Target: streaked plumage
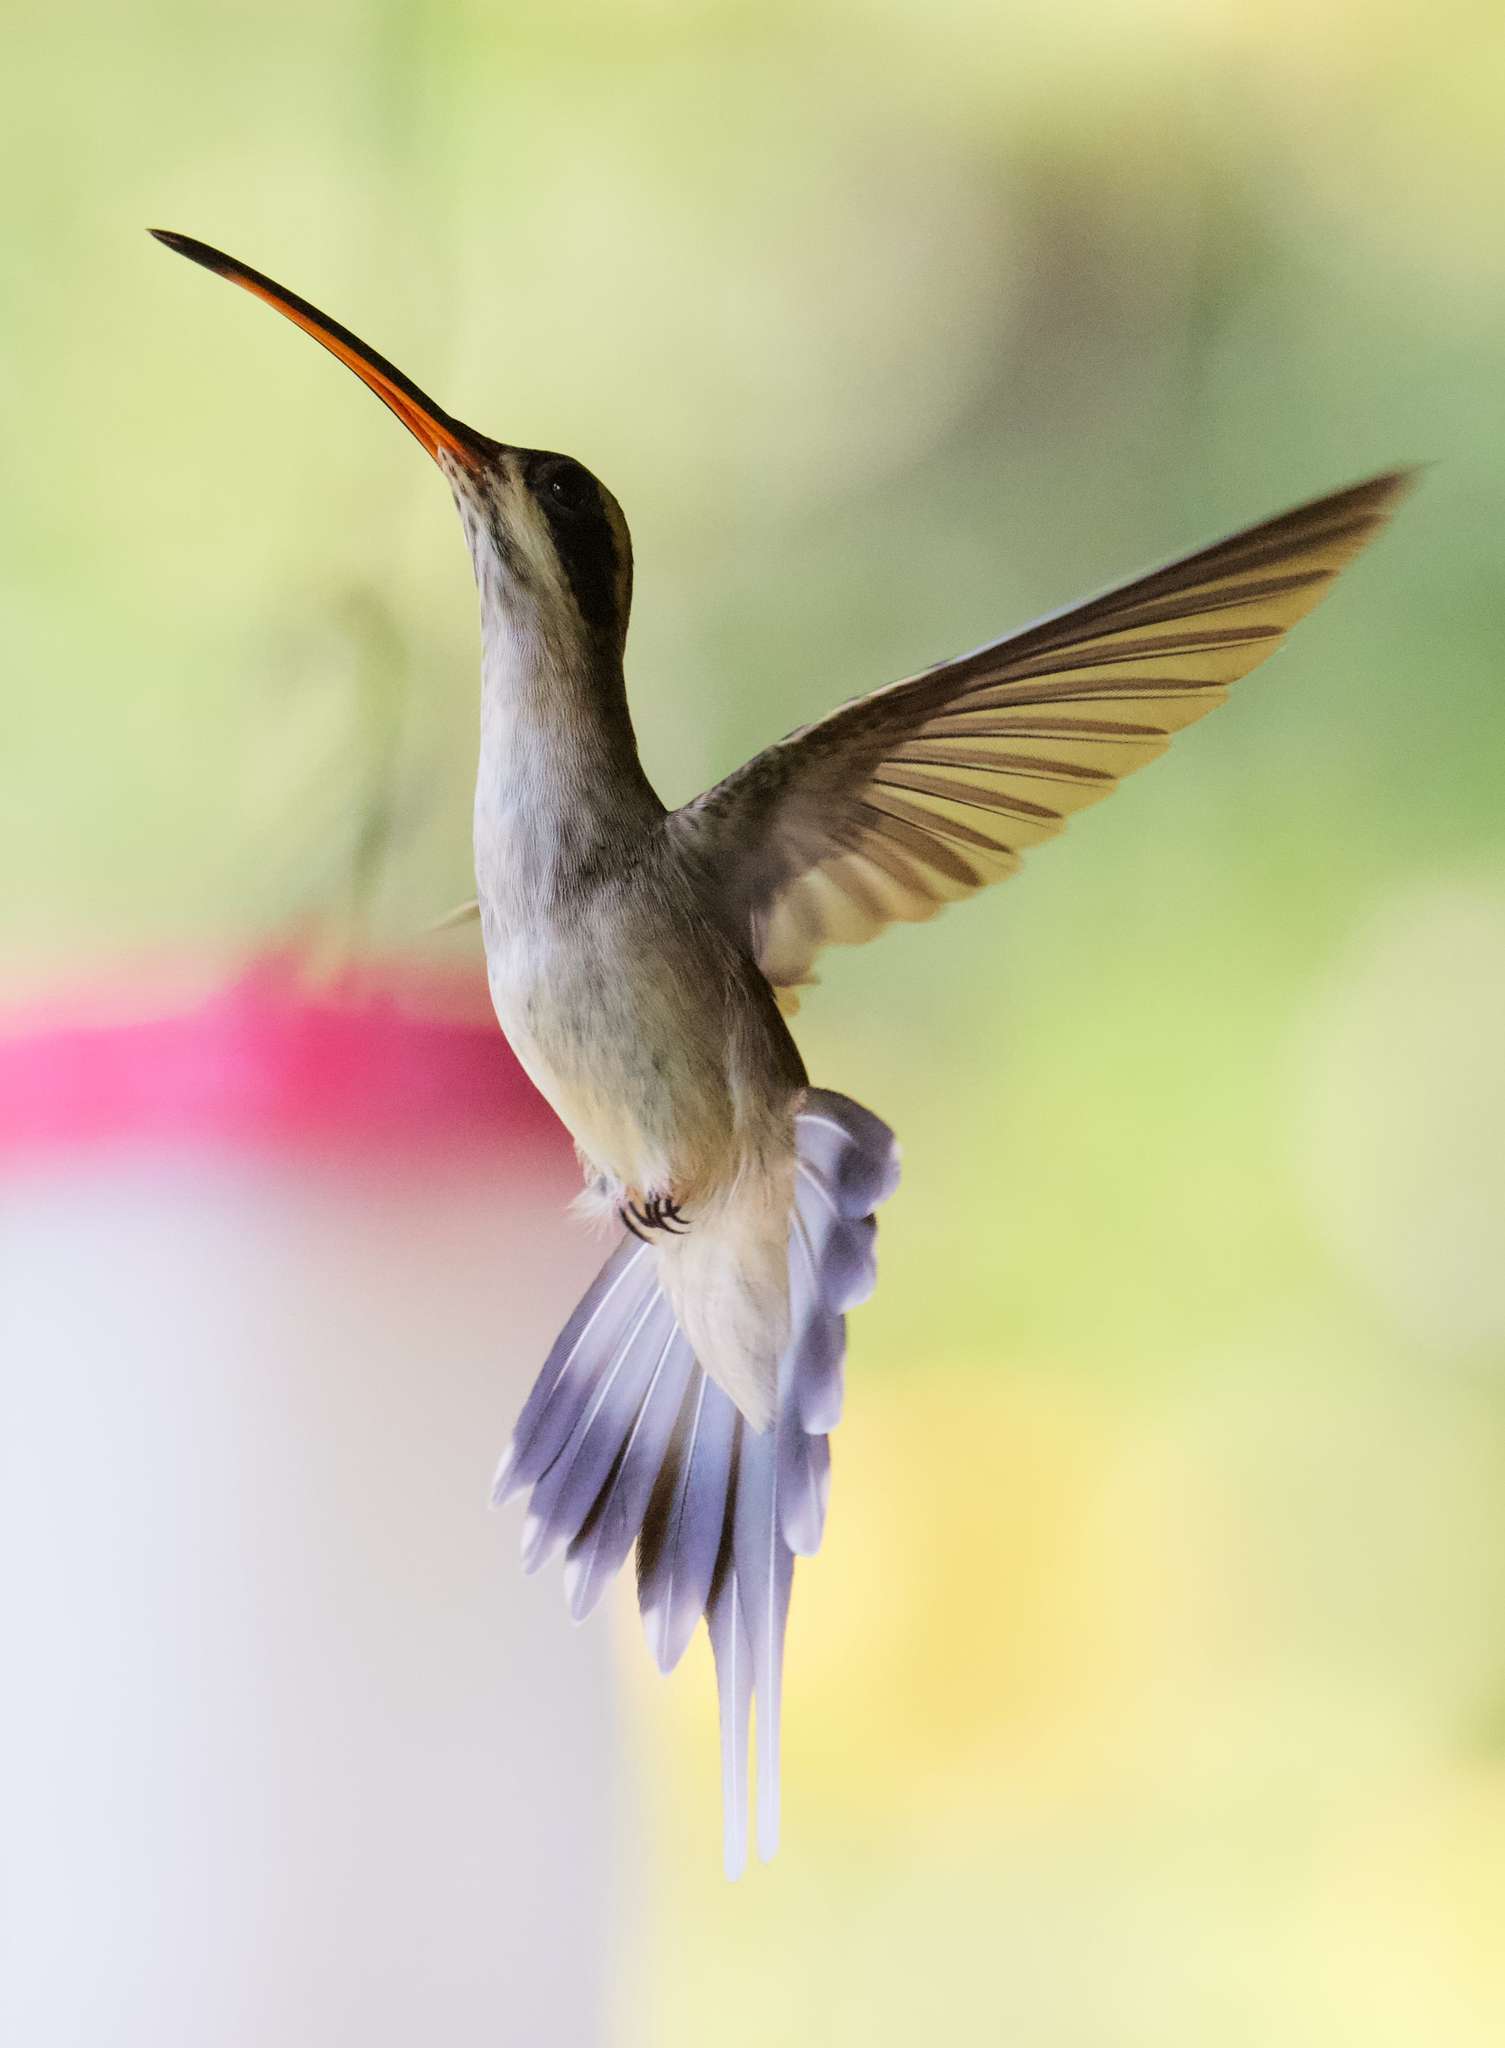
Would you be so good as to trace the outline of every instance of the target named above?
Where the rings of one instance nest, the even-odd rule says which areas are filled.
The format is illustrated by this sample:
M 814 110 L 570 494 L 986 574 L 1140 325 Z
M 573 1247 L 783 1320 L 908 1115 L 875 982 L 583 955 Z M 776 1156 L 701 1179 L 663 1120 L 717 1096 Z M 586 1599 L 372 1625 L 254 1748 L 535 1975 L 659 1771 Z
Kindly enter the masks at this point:
M 1394 471 L 1284 514 L 963 656 L 849 703 L 776 744 L 681 811 L 666 811 L 639 765 L 621 667 L 631 593 L 631 540 L 616 500 L 570 458 L 496 443 L 451 419 L 389 364 L 309 305 L 205 245 L 163 235 L 172 247 L 272 302 L 357 371 L 433 455 L 454 491 L 475 568 L 482 616 L 482 714 L 475 820 L 478 903 L 494 1005 L 517 1055 L 577 1139 L 593 1205 L 621 1215 L 624 1233 L 550 1354 L 498 1474 L 497 1495 L 529 1491 L 523 1555 L 530 1570 L 563 1547 L 567 1595 L 577 1617 L 590 1611 L 634 1544 L 649 1646 L 668 1670 L 706 1616 L 721 1692 L 728 1869 L 741 1869 L 746 1835 L 748 1703 L 757 1698 L 759 1844 L 766 1856 L 776 1841 L 780 1672 L 793 1558 L 819 1546 L 829 1483 L 828 1434 L 839 1418 L 845 1311 L 872 1286 L 873 1213 L 897 1183 L 897 1151 L 887 1126 L 842 1096 L 811 1088 L 785 1020 L 824 945 L 859 942 L 1014 872 L 1021 855 L 1156 754 L 1274 649 L 1384 522 L 1408 479 Z

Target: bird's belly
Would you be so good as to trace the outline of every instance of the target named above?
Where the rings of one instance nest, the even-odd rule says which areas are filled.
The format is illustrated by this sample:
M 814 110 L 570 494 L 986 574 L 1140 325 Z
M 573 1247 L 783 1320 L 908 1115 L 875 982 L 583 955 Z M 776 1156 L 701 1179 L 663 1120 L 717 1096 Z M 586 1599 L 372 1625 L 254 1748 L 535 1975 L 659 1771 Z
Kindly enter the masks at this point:
M 597 945 L 542 942 L 533 934 L 488 946 L 488 978 L 497 1018 L 525 1071 L 570 1131 L 591 1166 L 626 1188 L 646 1191 L 675 1184 L 677 1160 L 691 1144 L 693 1128 L 706 1113 L 677 1056 L 672 1033 L 637 976 L 612 964 Z

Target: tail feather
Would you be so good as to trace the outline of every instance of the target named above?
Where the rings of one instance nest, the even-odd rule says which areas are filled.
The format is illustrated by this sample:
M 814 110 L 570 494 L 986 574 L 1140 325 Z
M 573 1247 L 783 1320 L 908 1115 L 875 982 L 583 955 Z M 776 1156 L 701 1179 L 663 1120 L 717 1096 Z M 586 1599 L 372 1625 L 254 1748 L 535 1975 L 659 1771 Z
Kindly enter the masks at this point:
M 775 1432 L 778 1517 L 786 1544 L 796 1554 L 812 1555 L 818 1550 L 823 1532 L 829 1488 L 830 1457 L 827 1430 L 840 1415 L 844 1317 L 830 1312 L 823 1298 L 820 1264 L 811 1246 L 799 1195 L 791 1232 L 790 1268 L 791 1344 L 781 1364 Z M 816 1377 L 816 1387 L 806 1390 L 802 1378 Z M 807 1169 L 801 1167 L 798 1185 L 803 1186 Z
M 733 1519 L 732 1564 L 744 1609 L 752 1655 L 752 1679 L 756 1704 L 758 1769 L 757 1830 L 759 1854 L 766 1861 L 776 1852 L 779 1823 L 779 1778 L 783 1652 L 793 1572 L 793 1555 L 782 1534 L 774 1431 L 758 1434 L 744 1428 L 735 1493 L 729 1508 Z
M 653 1250 L 629 1236 L 614 1250 L 556 1342 L 521 1415 L 496 1479 L 496 1500 L 531 1487 L 523 1560 L 530 1571 L 565 1544 L 567 1596 L 577 1620 L 588 1613 L 636 1540 L 639 1601 L 650 1648 L 662 1671 L 672 1669 L 704 1615 L 715 1656 L 721 1719 L 726 1868 L 737 1877 L 746 1861 L 750 1707 L 757 1698 L 757 1840 L 765 1861 L 777 1848 L 783 1652 L 795 1554 L 814 1554 L 823 1534 L 830 1479 L 829 1434 L 841 1414 L 846 1311 L 870 1294 L 875 1277 L 873 1210 L 898 1183 L 898 1149 L 886 1124 L 840 1095 L 809 1089 L 796 1121 L 798 1169 L 789 1240 L 790 1339 L 779 1367 L 776 1420 L 760 1433 L 698 1365 L 661 1289 Z
M 811 1313 L 795 1331 L 790 1345 L 794 1399 L 800 1424 L 810 1435 L 829 1434 L 840 1422 L 844 1393 L 845 1320 L 841 1314 Z M 819 1298 L 819 1255 L 797 1209 L 793 1233 L 791 1283 L 791 1295 L 803 1278 Z
M 794 1555 L 813 1556 L 819 1549 L 823 1535 L 830 1488 L 830 1449 L 827 1435 L 808 1433 L 801 1423 L 797 1409 L 792 1402 L 780 1414 L 776 1425 L 779 1518 L 784 1540 Z
M 577 1419 L 581 1400 L 593 1385 L 603 1359 L 611 1359 L 619 1335 L 656 1287 L 650 1248 L 625 1234 L 561 1332 L 524 1406 L 493 1483 L 492 1502 L 498 1505 L 541 1478 L 561 1451 Z
M 682 1656 L 706 1606 L 722 1545 L 741 1419 L 729 1396 L 697 1368 L 686 1402 L 682 1432 L 672 1442 L 644 1522 L 638 1553 L 638 1597 L 649 1645 L 662 1673 L 672 1670 Z
M 850 1099 L 828 1090 L 808 1089 L 799 1121 L 799 1149 L 801 1158 L 830 1191 L 842 1216 L 868 1216 L 894 1193 L 899 1180 L 899 1155 L 892 1130 L 878 1117 Z
M 638 1537 L 681 1410 L 691 1375 L 698 1370 L 688 1344 L 676 1328 L 661 1352 L 648 1391 L 608 1481 L 566 1553 L 565 1583 L 573 1617 L 580 1621 L 592 1610 Z
M 595 1505 L 645 1402 L 654 1373 L 676 1336 L 672 1313 L 663 1297 L 654 1290 L 633 1317 L 611 1363 L 588 1390 L 574 1426 L 561 1451 L 534 1487 L 525 1524 L 523 1550 L 525 1570 L 534 1571 L 561 1547 L 576 1538 Z
M 742 1875 L 747 1861 L 747 1821 L 749 1794 L 749 1720 L 754 1689 L 752 1652 L 736 1574 L 729 1566 L 721 1574 L 709 1601 L 706 1618 L 715 1661 L 721 1730 L 724 1864 L 727 1878 L 734 1881 Z

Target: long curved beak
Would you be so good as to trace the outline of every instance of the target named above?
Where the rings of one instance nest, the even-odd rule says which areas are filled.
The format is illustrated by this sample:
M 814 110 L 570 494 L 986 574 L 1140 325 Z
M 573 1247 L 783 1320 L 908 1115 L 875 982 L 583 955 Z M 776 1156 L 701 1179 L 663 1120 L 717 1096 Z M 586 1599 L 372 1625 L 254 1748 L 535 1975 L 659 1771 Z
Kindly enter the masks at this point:
M 361 378 L 435 459 L 445 450 L 470 468 L 478 467 L 490 442 L 448 415 L 390 363 L 337 322 L 260 273 L 204 243 L 170 231 L 150 230 L 155 238 L 178 253 L 257 295 L 302 328 Z

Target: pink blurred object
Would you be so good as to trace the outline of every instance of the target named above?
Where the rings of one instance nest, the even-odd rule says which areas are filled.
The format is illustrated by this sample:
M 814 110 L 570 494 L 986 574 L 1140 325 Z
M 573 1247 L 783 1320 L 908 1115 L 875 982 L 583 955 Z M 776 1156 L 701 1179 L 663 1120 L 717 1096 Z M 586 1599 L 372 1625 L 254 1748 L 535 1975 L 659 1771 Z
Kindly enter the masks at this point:
M 558 1149 L 566 1140 L 552 1113 L 509 1054 L 475 976 L 359 975 L 325 987 L 310 984 L 295 955 L 266 956 L 235 981 L 186 1006 L 142 1015 L 140 990 L 48 1004 L 0 1024 L 0 1156 L 139 1138 L 284 1147 L 409 1148 L 442 1152 L 466 1145 L 488 1148 L 521 1140 Z
M 619 1800 L 608 1631 L 562 1627 L 556 1586 L 517 1571 L 515 1516 L 487 1513 L 489 1472 L 538 1363 L 601 1253 L 561 1212 L 578 1182 L 567 1139 L 510 1057 L 474 983 L 387 977 L 317 989 L 280 957 L 213 992 L 150 1000 L 146 988 L 54 1004 L 0 1028 L 0 1541 L 8 1674 L 0 1695 L 1 2039 L 34 2048 L 329 2048 L 411 2048 L 413 2041 L 599 2041 Z

